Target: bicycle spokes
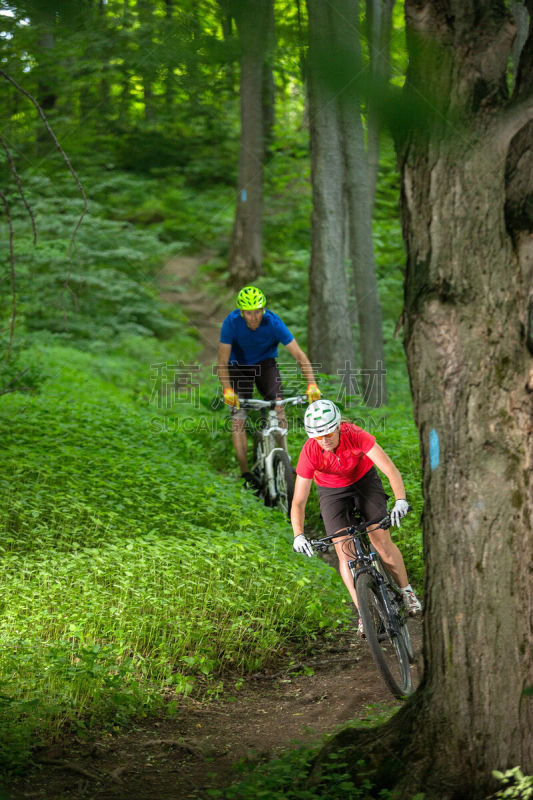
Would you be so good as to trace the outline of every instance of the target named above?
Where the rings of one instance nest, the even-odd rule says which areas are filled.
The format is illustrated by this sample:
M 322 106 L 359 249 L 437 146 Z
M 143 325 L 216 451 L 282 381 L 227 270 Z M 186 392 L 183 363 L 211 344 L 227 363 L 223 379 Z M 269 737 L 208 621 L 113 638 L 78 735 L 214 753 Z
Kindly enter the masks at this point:
M 358 575 L 356 582 L 356 590 L 359 609 L 368 643 L 377 666 L 391 692 L 397 697 L 402 697 L 412 692 L 412 686 L 408 654 L 400 629 L 398 618 L 391 606 L 384 597 L 383 588 L 379 586 L 375 576 L 368 572 L 364 572 Z

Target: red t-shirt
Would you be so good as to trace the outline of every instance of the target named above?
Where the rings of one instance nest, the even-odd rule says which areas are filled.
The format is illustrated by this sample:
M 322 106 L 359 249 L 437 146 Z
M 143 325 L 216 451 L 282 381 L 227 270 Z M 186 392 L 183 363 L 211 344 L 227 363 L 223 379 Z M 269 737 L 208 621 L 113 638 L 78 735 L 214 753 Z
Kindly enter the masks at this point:
M 318 485 L 332 487 L 340 487 L 347 486 L 357 481 L 372 468 L 374 462 L 365 455 L 375 444 L 375 437 L 352 423 L 341 423 L 340 430 L 340 441 L 335 451 L 324 451 L 316 438 L 309 438 L 302 449 L 298 461 L 296 470 L 298 476 L 309 479 L 313 478 Z

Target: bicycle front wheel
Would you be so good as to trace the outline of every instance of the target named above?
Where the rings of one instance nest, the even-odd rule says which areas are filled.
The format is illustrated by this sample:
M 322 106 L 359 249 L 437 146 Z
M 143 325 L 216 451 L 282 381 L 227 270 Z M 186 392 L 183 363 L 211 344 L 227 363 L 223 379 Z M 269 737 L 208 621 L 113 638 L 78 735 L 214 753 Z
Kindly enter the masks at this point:
M 400 633 L 397 620 L 389 615 L 375 577 L 371 574 L 366 572 L 360 574 L 357 578 L 355 586 L 357 596 L 359 612 L 362 619 L 365 633 L 373 658 L 387 686 L 395 697 L 402 698 L 413 692 L 410 669 L 409 658 L 402 635 Z
M 392 576 L 386 568 L 378 554 L 376 554 L 376 564 L 378 569 L 388 584 L 389 597 L 398 615 L 399 627 L 400 632 L 403 638 L 410 664 L 413 664 L 415 660 L 414 651 L 408 626 L 409 617 L 406 609 L 403 603 L 400 590 Z
M 273 466 L 276 494 L 276 501 L 279 508 L 289 517 L 294 491 L 294 471 L 289 457 L 287 453 L 283 451 L 274 452 Z
M 260 431 L 256 431 L 254 436 L 253 447 L 253 465 L 252 470 L 261 488 L 262 493 L 264 493 L 266 489 L 266 466 L 265 462 L 267 453 L 267 443 L 264 436 Z

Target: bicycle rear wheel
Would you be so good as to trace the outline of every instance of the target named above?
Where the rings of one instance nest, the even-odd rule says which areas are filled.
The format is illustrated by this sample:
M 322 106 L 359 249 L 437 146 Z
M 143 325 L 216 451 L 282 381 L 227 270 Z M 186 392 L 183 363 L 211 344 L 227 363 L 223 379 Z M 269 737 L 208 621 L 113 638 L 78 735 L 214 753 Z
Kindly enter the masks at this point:
M 279 508 L 289 517 L 294 491 L 294 471 L 288 454 L 284 451 L 278 451 L 274 453 L 273 461 L 273 465 L 276 493 L 276 502 Z
M 375 577 L 371 574 L 364 572 L 357 577 L 355 586 L 359 610 L 363 623 L 365 634 L 374 660 L 387 686 L 395 697 L 402 698 L 413 692 L 409 660 L 404 640 L 399 630 L 397 620 L 390 617 L 381 594 Z

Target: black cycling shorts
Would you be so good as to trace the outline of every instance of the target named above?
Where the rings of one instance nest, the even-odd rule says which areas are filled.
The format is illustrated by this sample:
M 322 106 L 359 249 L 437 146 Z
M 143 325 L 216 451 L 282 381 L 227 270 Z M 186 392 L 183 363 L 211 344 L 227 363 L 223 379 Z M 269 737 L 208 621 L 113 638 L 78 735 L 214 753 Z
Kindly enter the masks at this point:
M 388 497 L 374 465 L 361 479 L 350 485 L 343 487 L 328 487 L 317 485 L 320 509 L 327 535 L 331 535 L 353 523 L 353 516 L 354 508 L 359 510 L 364 519 L 371 521 L 381 519 L 387 515 L 387 501 Z
M 242 365 L 230 364 L 228 368 L 231 385 L 238 396 L 244 399 L 251 399 L 253 395 L 254 384 L 264 400 L 273 400 L 283 397 L 281 377 L 277 363 L 273 357 L 253 365 Z

